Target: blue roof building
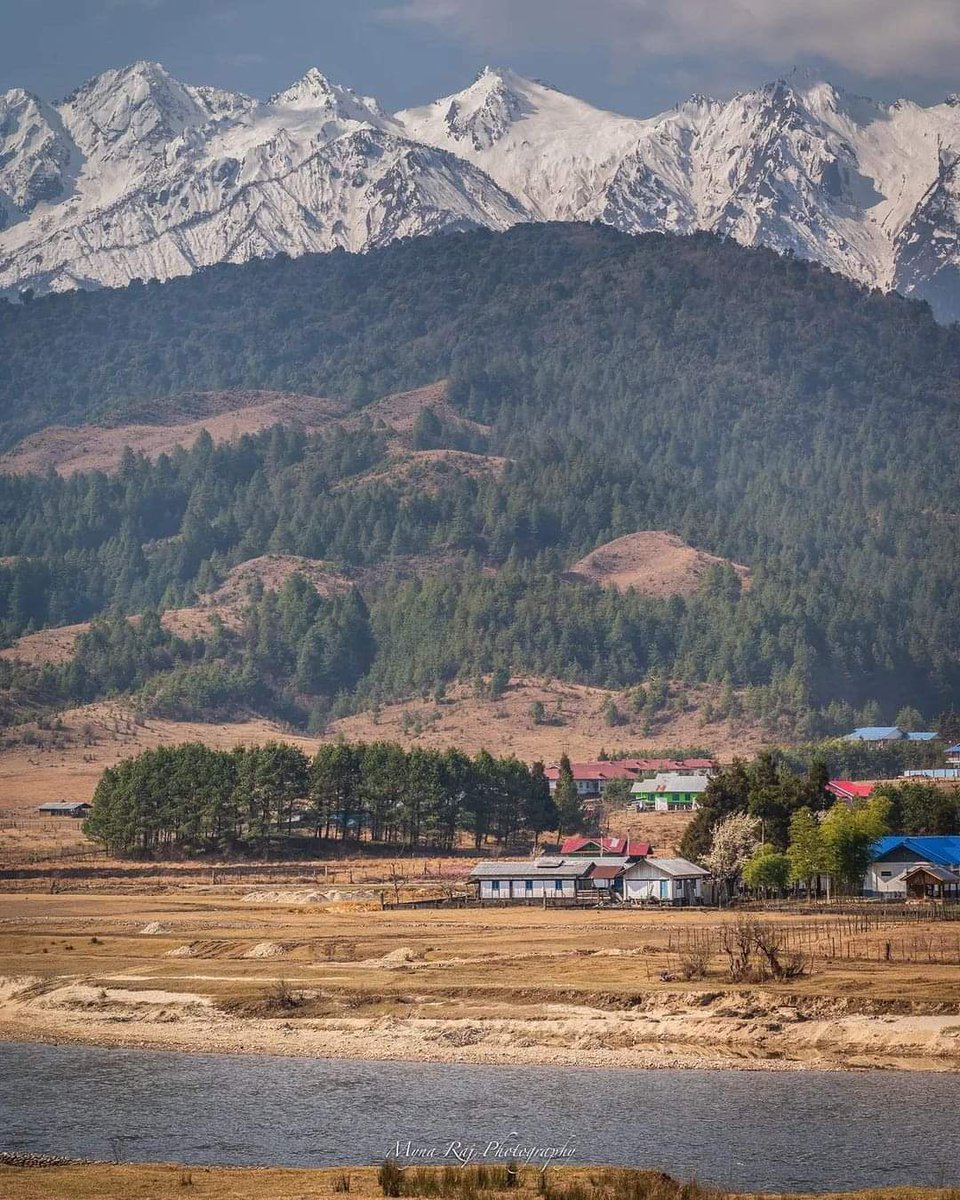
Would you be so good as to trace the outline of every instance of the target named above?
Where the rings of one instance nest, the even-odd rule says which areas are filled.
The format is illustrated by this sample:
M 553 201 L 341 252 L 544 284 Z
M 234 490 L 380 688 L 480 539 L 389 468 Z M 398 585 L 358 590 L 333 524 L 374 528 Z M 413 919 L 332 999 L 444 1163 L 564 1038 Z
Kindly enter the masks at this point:
M 917 836 L 889 835 L 880 839 L 871 849 L 871 856 L 874 862 L 895 857 L 897 862 L 922 861 L 945 867 L 960 867 L 960 836 L 953 835 L 931 836 Z
M 876 743 L 897 741 L 928 742 L 936 740 L 939 734 L 929 731 L 917 732 L 907 732 L 897 726 L 871 726 L 856 728 L 845 740 L 852 741 L 872 742 Z
M 960 892 L 960 836 L 915 836 L 891 835 L 878 840 L 871 849 L 872 860 L 863 881 L 863 895 L 868 896 L 900 899 L 919 895 L 943 897 Z M 925 883 L 918 893 L 917 879 Z

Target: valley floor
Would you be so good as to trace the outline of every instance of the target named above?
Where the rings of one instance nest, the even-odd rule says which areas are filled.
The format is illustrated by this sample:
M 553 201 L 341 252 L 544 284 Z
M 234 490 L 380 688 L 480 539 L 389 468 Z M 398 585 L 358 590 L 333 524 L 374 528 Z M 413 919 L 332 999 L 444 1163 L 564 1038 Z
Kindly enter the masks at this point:
M 620 912 L 519 909 L 380 911 L 365 903 L 305 904 L 296 891 L 228 895 L 212 890 L 170 895 L 10 894 L 0 897 L 0 1039 L 214 1052 L 425 1061 L 637 1067 L 890 1068 L 960 1069 L 960 938 L 955 924 L 808 914 L 767 914 L 788 945 L 803 948 L 809 972 L 795 982 L 731 983 L 720 941 L 729 917 L 712 911 Z M 694 946 L 707 953 L 703 979 L 681 979 Z

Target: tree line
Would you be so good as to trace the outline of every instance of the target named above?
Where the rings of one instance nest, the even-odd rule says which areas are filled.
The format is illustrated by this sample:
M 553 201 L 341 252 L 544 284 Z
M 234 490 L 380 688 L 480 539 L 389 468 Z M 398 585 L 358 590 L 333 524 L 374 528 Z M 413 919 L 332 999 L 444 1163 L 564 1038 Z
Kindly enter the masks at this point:
M 470 757 L 457 750 L 405 749 L 391 742 L 326 744 L 311 759 L 295 744 L 275 743 L 220 752 L 197 742 L 149 750 L 104 770 L 83 829 L 110 853 L 143 855 L 221 853 L 267 854 L 295 841 L 300 851 L 315 849 L 321 841 L 385 843 L 406 848 L 453 849 L 464 834 L 478 847 L 491 839 L 504 846 L 557 827 L 558 818 L 541 763 L 529 767 L 512 757 L 495 757 L 484 751 Z

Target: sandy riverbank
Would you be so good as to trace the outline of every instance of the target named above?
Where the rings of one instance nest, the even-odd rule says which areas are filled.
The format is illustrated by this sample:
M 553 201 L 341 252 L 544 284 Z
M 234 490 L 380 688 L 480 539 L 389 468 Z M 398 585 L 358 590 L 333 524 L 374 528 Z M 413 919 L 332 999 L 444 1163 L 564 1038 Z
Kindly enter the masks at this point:
M 774 915 L 767 917 L 788 947 L 802 947 L 806 965 L 800 979 L 733 984 L 720 941 L 728 916 L 708 911 L 611 912 L 522 909 L 367 911 L 361 905 L 310 903 L 294 892 L 179 891 L 172 894 L 8 894 L 0 896 L 0 1038 L 229 1054 L 245 1053 L 415 1061 L 648 1068 L 666 1067 L 960 1069 L 960 933 L 953 923 Z M 690 944 L 702 950 L 701 974 L 686 982 L 679 976 Z
M 507 1006 L 487 1005 L 487 1014 L 458 1017 L 429 1016 L 430 1004 L 408 1001 L 416 1015 L 299 1016 L 299 1009 L 274 1017 L 237 1016 L 223 1010 L 200 993 L 66 983 L 50 990 L 28 978 L 0 982 L 0 1039 L 225 1054 L 260 1054 L 352 1059 L 621 1068 L 852 1069 L 917 1069 L 951 1071 L 960 1069 L 960 1016 L 945 1014 L 814 1016 L 816 1003 L 789 1003 L 755 992 L 732 995 L 693 1005 L 684 996 L 661 996 L 630 1011 L 606 1011 L 586 1005 L 541 1003 L 522 1015 L 508 1015 Z

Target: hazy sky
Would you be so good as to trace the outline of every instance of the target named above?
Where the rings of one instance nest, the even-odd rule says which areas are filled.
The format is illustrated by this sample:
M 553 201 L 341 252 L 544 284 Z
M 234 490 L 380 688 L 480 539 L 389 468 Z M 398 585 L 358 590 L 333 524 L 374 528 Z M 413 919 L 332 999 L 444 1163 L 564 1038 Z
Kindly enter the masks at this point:
M 484 63 L 493 62 L 545 80 L 602 106 L 646 116 L 699 91 L 724 96 L 783 74 L 796 64 L 810 65 L 846 87 L 886 100 L 905 95 L 928 103 L 960 89 L 960 0 L 0 0 L 0 91 L 18 85 L 55 100 L 101 70 L 143 58 L 157 60 L 186 82 L 204 82 L 263 96 L 282 88 L 314 64 L 331 78 L 378 97 L 389 109 L 425 101 L 464 87 Z

